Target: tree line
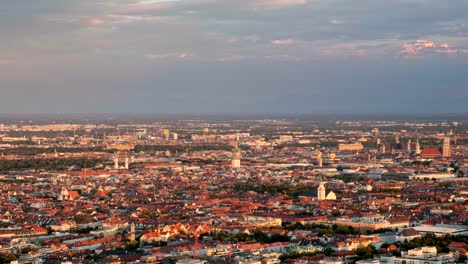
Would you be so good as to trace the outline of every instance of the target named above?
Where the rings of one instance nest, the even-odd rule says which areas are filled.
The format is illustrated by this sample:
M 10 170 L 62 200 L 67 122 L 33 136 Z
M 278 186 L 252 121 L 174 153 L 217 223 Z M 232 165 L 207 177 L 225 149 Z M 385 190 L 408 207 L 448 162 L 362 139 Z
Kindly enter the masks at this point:
M 55 158 L 50 159 L 32 159 L 10 160 L 0 159 L 0 172 L 15 171 L 19 171 L 32 170 L 37 171 L 44 170 L 48 171 L 57 170 L 67 170 L 73 166 L 77 166 L 77 168 L 90 168 L 95 167 L 97 163 L 102 163 L 105 161 L 102 159 L 74 158 L 67 158 L 63 159 Z
M 87 152 L 100 151 L 104 151 L 106 150 L 102 147 L 79 147 L 73 148 L 63 147 L 51 148 L 29 147 L 21 146 L 23 147 L 10 148 L 2 150 L 1 153 L 8 155 L 37 155 L 47 153 L 45 154 L 55 153 L 53 152 L 62 153 L 76 153 Z
M 193 151 L 197 151 L 218 150 L 222 150 L 229 151 L 233 149 L 229 146 L 225 144 L 204 144 L 202 145 L 136 145 L 134 149 L 135 152 L 147 152 L 164 151 L 168 150 L 172 153 L 178 152 Z

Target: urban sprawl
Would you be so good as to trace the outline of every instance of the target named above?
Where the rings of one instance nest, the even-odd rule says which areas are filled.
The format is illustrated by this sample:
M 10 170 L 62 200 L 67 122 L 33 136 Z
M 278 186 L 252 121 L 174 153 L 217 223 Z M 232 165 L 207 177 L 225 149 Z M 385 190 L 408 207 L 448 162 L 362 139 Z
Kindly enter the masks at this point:
M 112 119 L 96 122 L 85 120 L 65 122 L 8 121 L 0 125 L 0 263 L 248 263 L 271 264 L 275 263 L 366 264 L 425 264 L 466 263 L 468 254 L 468 123 L 459 121 L 313 121 L 285 117 L 281 119 L 238 120 L 228 119 L 211 120 L 121 121 Z

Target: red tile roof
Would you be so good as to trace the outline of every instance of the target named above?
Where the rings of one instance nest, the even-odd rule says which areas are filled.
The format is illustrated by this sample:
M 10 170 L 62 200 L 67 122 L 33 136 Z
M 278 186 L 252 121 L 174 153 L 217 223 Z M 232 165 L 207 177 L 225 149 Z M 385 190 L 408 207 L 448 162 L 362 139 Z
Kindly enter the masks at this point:
M 440 148 L 432 147 L 428 148 L 424 148 L 421 153 L 421 156 L 441 156 L 442 154 L 442 152 Z

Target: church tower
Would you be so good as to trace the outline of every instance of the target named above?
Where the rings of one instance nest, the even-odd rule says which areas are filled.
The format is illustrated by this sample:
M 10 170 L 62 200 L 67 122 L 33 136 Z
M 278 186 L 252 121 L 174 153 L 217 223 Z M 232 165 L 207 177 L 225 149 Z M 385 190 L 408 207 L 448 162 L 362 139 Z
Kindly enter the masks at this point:
M 117 153 L 114 158 L 114 169 L 119 169 L 119 158 Z
M 443 141 L 442 156 L 445 158 L 451 157 L 451 152 L 450 137 L 446 136 L 447 137 L 444 137 Z
M 129 167 L 129 159 L 128 154 L 125 158 L 125 161 L 124 165 L 125 169 L 127 169 L 128 171 Z
M 130 226 L 130 241 L 135 241 L 135 225 L 133 222 Z
M 321 181 L 319 184 L 319 187 L 317 189 L 317 198 L 319 201 L 327 199 L 326 198 L 326 189 L 324 185 L 324 182 Z
M 320 168 L 323 167 L 323 163 L 322 154 L 319 150 L 318 152 L 317 150 L 316 157 L 318 161 L 318 165 Z
M 237 143 L 236 141 L 236 145 L 233 153 L 232 154 L 232 167 L 235 168 L 240 168 L 241 166 L 241 153 Z
M 419 140 L 419 138 L 417 138 L 416 145 L 415 153 L 418 155 L 420 155 L 421 151 Z

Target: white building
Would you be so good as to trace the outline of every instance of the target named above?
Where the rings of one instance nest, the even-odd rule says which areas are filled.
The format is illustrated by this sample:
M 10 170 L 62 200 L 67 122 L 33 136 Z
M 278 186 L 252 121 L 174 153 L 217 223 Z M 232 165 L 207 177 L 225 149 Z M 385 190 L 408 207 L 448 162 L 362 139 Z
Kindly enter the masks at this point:
M 455 178 L 456 176 L 455 174 L 447 173 L 423 173 L 419 174 L 414 174 L 410 176 L 409 177 L 410 180 L 422 180 L 426 179 L 431 180 L 435 179 L 436 181 L 440 181 L 446 179 Z
M 423 247 L 421 248 L 417 248 L 406 251 L 401 251 L 401 257 L 395 257 L 394 264 L 437 264 L 454 263 L 457 256 L 452 252 L 444 254 L 437 254 L 437 250 L 436 247 Z

